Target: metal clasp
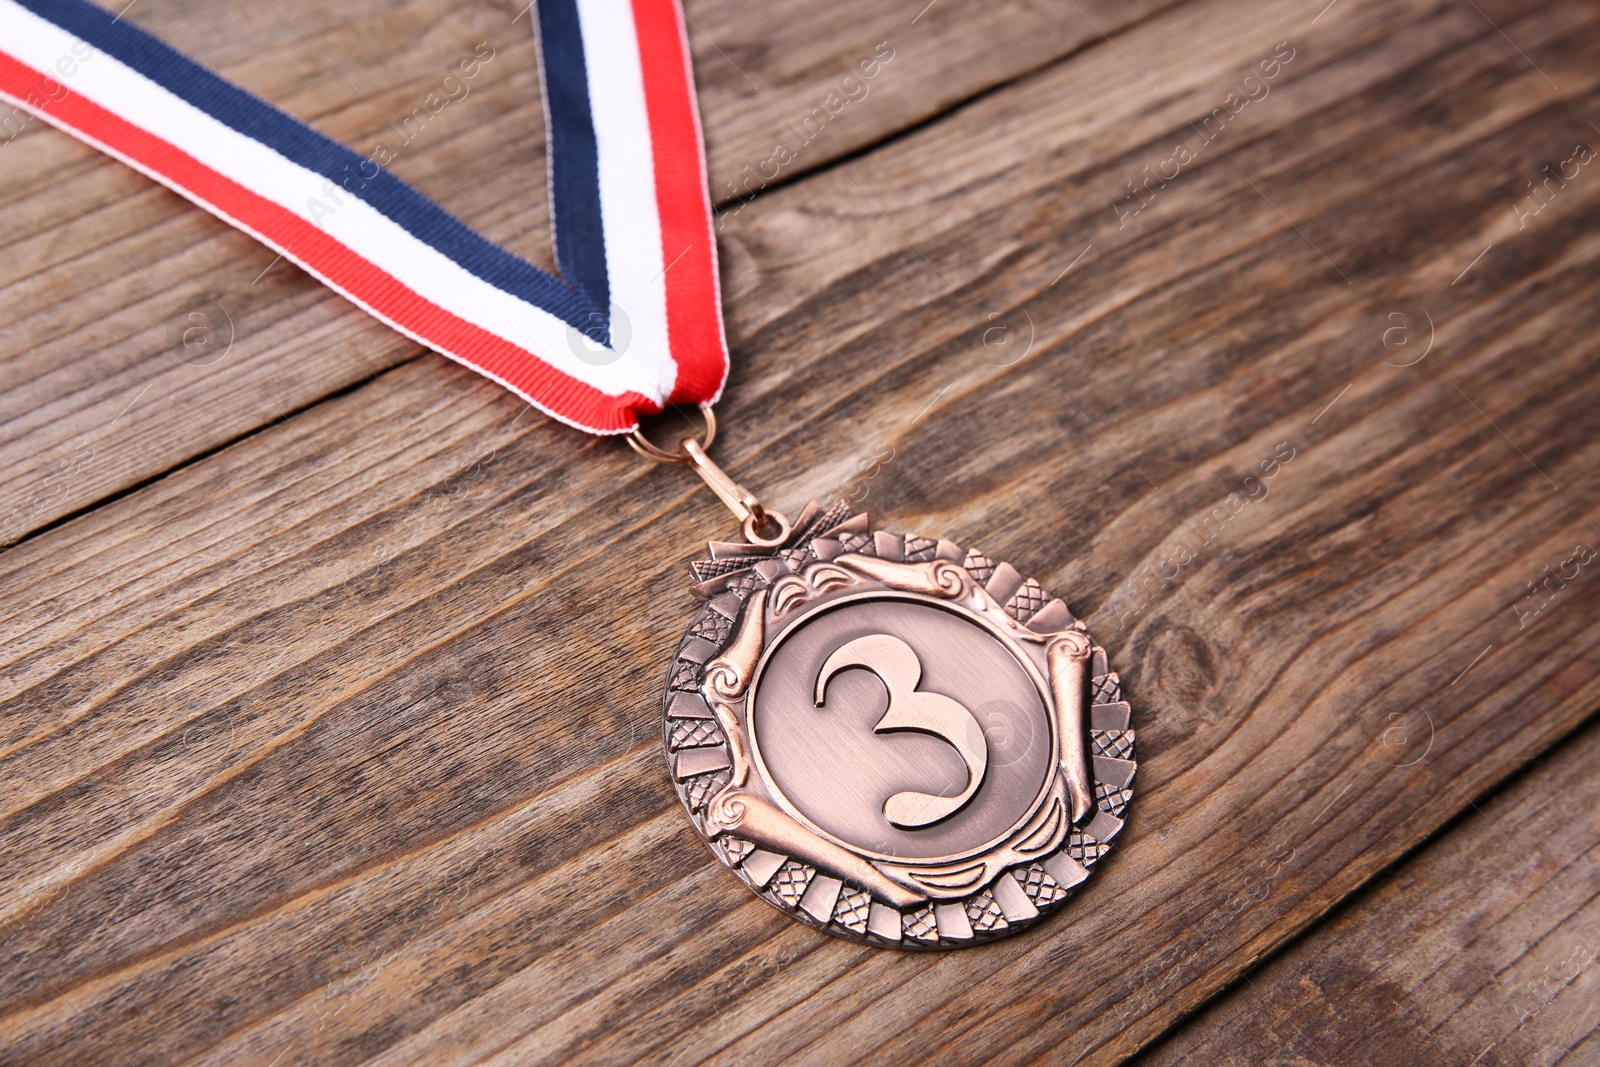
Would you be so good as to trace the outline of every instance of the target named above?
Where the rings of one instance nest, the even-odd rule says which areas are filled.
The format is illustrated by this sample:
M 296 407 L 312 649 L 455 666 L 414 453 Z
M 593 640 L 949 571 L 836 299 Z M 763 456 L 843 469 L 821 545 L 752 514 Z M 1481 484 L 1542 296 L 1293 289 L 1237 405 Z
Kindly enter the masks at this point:
M 710 458 L 708 451 L 715 439 L 717 423 L 710 405 L 700 407 L 707 423 L 702 441 L 689 436 L 681 439 L 675 452 L 670 452 L 647 440 L 637 426 L 632 430 L 626 440 L 637 453 L 655 462 L 690 465 L 706 484 L 740 521 L 742 531 L 749 543 L 763 547 L 777 547 L 788 541 L 791 531 L 789 520 L 779 512 L 765 508 L 754 493 L 740 485 Z

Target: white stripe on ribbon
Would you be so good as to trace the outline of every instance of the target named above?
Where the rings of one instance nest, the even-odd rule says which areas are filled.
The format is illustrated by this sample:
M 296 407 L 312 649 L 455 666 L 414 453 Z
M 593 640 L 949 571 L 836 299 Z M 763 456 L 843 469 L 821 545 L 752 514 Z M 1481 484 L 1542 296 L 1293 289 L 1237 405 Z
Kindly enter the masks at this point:
M 637 36 L 630 0 L 577 0 L 589 82 L 589 99 L 597 143 L 599 194 L 612 305 L 631 321 L 632 332 L 629 353 L 637 352 L 642 365 L 667 367 L 667 377 L 640 391 L 652 396 L 664 396 L 671 391 L 675 375 L 668 339 L 665 271 L 651 137 Z

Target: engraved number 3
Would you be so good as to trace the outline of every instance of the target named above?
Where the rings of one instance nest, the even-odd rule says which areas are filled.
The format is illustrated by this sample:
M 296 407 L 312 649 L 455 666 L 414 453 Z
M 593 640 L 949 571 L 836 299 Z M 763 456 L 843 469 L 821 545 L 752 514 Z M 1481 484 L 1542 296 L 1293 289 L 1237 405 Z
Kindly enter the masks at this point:
M 989 747 L 977 720 L 965 706 L 948 696 L 916 690 L 923 670 L 915 651 L 900 638 L 885 634 L 871 634 L 851 640 L 833 651 L 824 663 L 816 680 L 815 703 L 820 708 L 824 703 L 828 682 L 840 671 L 854 667 L 868 668 L 882 681 L 888 692 L 888 707 L 874 727 L 874 733 L 911 730 L 929 734 L 949 743 L 963 758 L 968 772 L 968 783 L 957 795 L 945 796 L 907 790 L 893 794 L 884 802 L 883 813 L 890 823 L 905 830 L 926 827 L 956 813 L 974 796 L 986 773 Z

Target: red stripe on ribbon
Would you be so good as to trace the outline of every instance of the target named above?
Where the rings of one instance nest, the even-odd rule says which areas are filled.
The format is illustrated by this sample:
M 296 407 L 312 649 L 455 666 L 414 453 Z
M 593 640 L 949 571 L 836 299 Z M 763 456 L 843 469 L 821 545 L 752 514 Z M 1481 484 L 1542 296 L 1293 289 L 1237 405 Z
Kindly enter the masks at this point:
M 724 385 L 728 363 L 717 284 L 718 270 L 701 131 L 695 98 L 687 40 L 677 0 L 632 0 L 654 161 L 656 196 L 662 235 L 669 343 L 678 372 L 669 404 L 702 404 L 716 399 Z

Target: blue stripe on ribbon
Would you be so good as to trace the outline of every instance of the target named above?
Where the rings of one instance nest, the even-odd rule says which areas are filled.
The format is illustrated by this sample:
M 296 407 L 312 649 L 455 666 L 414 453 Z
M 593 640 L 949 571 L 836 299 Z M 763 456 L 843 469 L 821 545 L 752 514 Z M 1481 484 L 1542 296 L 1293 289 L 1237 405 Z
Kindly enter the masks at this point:
M 571 208 L 577 218 L 560 220 L 562 229 L 575 231 L 558 241 L 558 262 L 575 280 L 560 279 L 491 243 L 385 169 L 367 179 L 372 162 L 198 64 L 138 28 L 83 0 L 16 0 L 22 6 L 113 57 L 223 123 L 331 182 L 343 194 L 355 196 L 474 275 L 584 331 L 608 320 L 608 289 L 601 288 L 598 301 L 579 280 L 593 286 L 599 259 L 598 277 L 604 286 L 604 248 L 600 220 L 593 131 L 584 79 L 582 116 L 569 113 L 570 100 L 551 101 L 551 149 L 557 162 L 558 196 L 552 210 Z M 569 86 L 574 64 L 582 72 L 584 59 L 573 8 L 570 32 L 549 33 L 545 64 L 561 71 Z M 562 147 L 581 156 L 587 136 L 588 158 L 562 160 Z M 586 177 L 591 187 L 584 192 L 576 188 Z M 575 246 L 563 254 L 561 244 Z
M 584 328 L 595 342 L 609 346 L 609 288 L 599 192 L 597 143 L 590 106 L 589 82 L 576 0 L 538 0 L 538 25 L 544 90 L 551 127 L 547 134 L 551 165 L 552 211 L 559 223 L 554 228 L 556 261 L 564 277 L 588 295 L 600 310 Z

